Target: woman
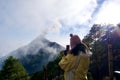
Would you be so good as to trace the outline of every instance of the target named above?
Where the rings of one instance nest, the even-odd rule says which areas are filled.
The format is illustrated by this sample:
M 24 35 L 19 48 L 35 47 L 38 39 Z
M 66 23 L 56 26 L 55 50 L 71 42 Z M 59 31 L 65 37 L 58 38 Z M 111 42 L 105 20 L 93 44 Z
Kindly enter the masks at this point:
M 90 51 L 88 47 L 83 43 L 77 35 L 74 35 L 70 34 L 70 44 L 71 50 L 67 52 L 67 54 L 63 56 L 60 62 L 59 61 L 59 66 L 62 67 L 60 68 L 64 70 L 64 76 L 65 80 L 87 80 L 87 73 L 89 68 L 90 60 L 90 55 L 88 54 Z

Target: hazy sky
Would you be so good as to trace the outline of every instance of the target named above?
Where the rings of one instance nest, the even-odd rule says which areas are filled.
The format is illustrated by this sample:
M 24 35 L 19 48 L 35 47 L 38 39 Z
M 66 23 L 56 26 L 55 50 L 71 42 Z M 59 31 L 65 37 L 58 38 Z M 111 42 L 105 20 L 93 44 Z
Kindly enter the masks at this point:
M 69 44 L 69 35 L 70 33 L 77 34 L 82 38 L 87 34 L 92 24 L 97 23 L 103 24 L 105 23 L 109 23 L 116 24 L 120 22 L 120 0 L 0 0 L 0 55 L 1 53 L 0 57 L 5 55 L 10 52 L 22 46 L 26 45 L 40 35 L 41 35 L 52 41 L 54 41 L 64 46 L 68 44 Z

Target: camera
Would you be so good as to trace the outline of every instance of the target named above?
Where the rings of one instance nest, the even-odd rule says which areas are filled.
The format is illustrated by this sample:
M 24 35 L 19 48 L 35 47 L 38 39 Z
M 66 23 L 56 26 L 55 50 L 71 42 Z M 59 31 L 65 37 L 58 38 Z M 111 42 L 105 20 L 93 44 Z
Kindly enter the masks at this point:
M 68 52 L 70 49 L 69 50 L 69 45 L 66 45 L 66 50 L 64 52 L 65 57 L 66 56 Z

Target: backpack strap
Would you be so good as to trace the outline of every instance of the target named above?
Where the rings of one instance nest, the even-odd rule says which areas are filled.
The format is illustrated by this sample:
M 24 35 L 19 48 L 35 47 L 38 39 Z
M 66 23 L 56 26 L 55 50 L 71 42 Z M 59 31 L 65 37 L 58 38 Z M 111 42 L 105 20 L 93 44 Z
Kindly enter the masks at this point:
M 74 69 L 75 70 L 76 70 L 78 66 L 80 61 L 81 51 L 80 51 L 75 64 Z

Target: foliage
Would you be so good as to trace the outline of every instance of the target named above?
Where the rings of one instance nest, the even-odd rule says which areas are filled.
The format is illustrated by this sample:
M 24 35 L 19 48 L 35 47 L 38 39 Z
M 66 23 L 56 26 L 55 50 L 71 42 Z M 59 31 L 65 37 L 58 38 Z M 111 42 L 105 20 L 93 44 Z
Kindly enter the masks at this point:
M 58 64 L 62 57 L 62 51 L 61 51 L 57 58 L 53 61 L 49 62 L 48 64 L 43 66 L 43 70 L 35 73 L 32 75 L 31 80 L 36 80 L 41 79 L 39 80 L 44 80 L 44 67 L 46 70 L 48 80 L 53 80 L 51 79 L 59 80 L 63 80 L 63 72 L 59 66 Z
M 120 70 L 120 66 L 118 62 L 119 60 L 120 62 L 120 56 L 119 56 L 120 54 L 118 54 L 120 50 L 120 37 L 119 35 L 120 33 L 118 33 L 118 26 L 110 25 L 112 24 L 104 25 L 94 24 L 96 25 L 93 25 L 89 33 L 90 34 L 88 34 L 84 37 L 83 42 L 87 44 L 90 48 L 93 54 L 91 58 L 91 63 L 89 71 L 91 72 L 94 79 L 95 80 L 102 80 L 103 78 L 104 77 L 108 75 L 108 44 L 111 44 L 112 46 L 113 61 L 114 65 L 113 63 L 113 69 L 116 70 Z
M 63 72 L 58 64 L 62 57 L 61 55 L 63 54 L 59 54 L 59 55 L 54 61 L 50 62 L 47 64 L 47 68 L 48 72 L 47 71 L 48 75 L 48 78 L 52 78 L 50 77 L 54 78 L 58 76 L 63 75 Z
M 38 71 L 40 72 L 36 72 L 31 76 L 31 80 L 39 80 L 37 79 L 42 80 L 43 80 L 43 75 L 44 77 L 43 72 L 44 71 Z
M 3 67 L 1 71 L 1 77 L 0 75 L 1 79 L 0 80 L 18 80 L 16 79 L 23 80 L 29 80 L 28 74 L 22 65 L 19 61 L 18 59 L 14 58 L 11 56 L 9 58 L 5 60 Z

